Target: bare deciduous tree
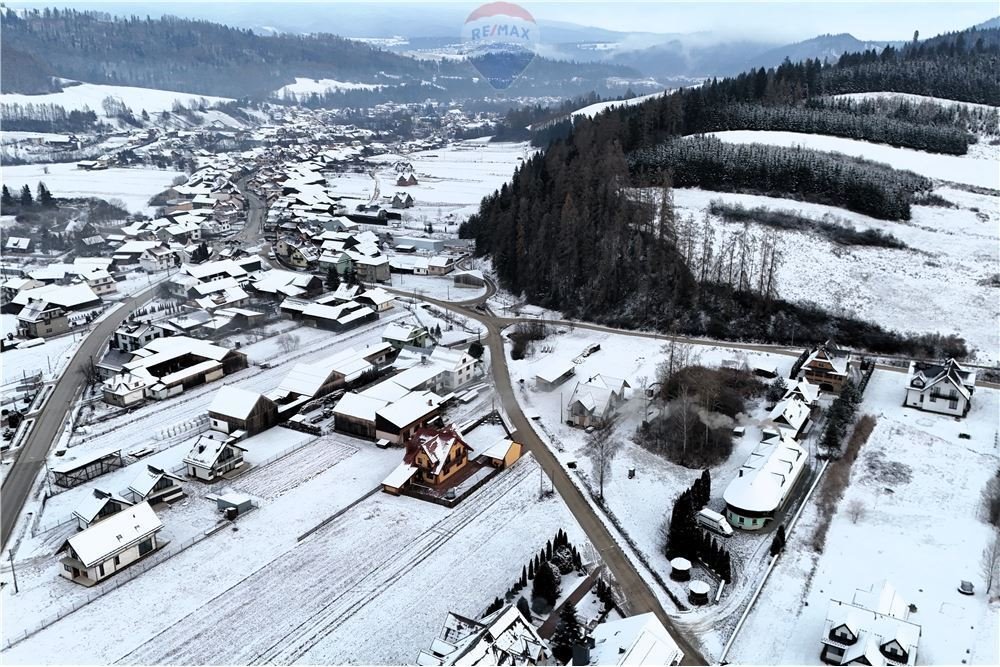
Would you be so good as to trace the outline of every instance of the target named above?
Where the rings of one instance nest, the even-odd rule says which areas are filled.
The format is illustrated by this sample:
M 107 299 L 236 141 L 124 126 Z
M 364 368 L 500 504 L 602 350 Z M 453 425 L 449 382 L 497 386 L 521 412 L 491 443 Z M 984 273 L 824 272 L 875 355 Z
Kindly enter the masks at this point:
M 858 499 L 853 499 L 846 507 L 846 514 L 853 524 L 855 524 L 866 515 L 866 508 L 863 502 Z
M 585 444 L 585 451 L 593 466 L 594 474 L 598 482 L 600 499 L 603 500 L 604 484 L 611 474 L 611 463 L 622 448 L 623 444 L 616 434 L 617 425 L 613 420 L 609 420 L 590 433 Z
M 281 348 L 286 354 L 298 349 L 300 340 L 297 335 L 285 333 L 277 337 L 277 342 Z
M 981 558 L 981 573 L 985 583 L 987 597 L 993 591 L 994 587 L 1000 587 L 1000 553 L 1000 531 L 995 531 L 983 551 Z

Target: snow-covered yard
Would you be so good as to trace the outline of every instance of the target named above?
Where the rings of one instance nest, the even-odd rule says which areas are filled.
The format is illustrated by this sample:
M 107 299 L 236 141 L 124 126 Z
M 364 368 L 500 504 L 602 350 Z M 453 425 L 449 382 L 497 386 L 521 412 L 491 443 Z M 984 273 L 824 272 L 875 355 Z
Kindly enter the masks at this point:
M 443 301 L 464 301 L 474 299 L 486 293 L 486 287 L 470 287 L 455 285 L 453 275 L 434 276 L 424 275 L 398 274 L 393 273 L 391 285 L 395 289 L 413 293 L 417 297 L 427 297 Z
M 632 385 L 627 402 L 620 407 L 618 433 L 625 445 L 612 462 L 610 478 L 605 480 L 605 504 L 648 563 L 678 597 L 684 598 L 685 587 L 669 581 L 670 565 L 662 551 L 663 541 L 661 530 L 677 496 L 702 473 L 679 466 L 635 444 L 633 436 L 647 408 L 651 415 L 656 406 L 648 406 L 641 389 L 655 381 L 657 365 L 666 358 L 662 340 L 575 328 L 534 343 L 534 354 L 523 360 L 509 362 L 516 396 L 525 413 L 535 418 L 535 431 L 552 449 L 558 460 L 596 494 L 598 486 L 586 448 L 586 432 L 565 424 L 568 404 L 575 386 L 599 374 L 627 380 Z M 679 613 L 679 623 L 698 627 L 699 636 L 708 650 L 718 650 L 736 621 L 735 615 L 755 582 L 770 536 L 743 534 L 725 541 L 734 556 L 734 581 L 720 605 Z M 724 507 L 721 497 L 726 486 L 760 438 L 760 423 L 767 413 L 760 402 L 749 401 L 749 414 L 740 416 L 734 424 L 744 426 L 746 434 L 735 441 L 731 457 L 711 469 L 712 495 L 709 506 L 719 511 Z M 716 368 L 724 361 L 776 369 L 786 377 L 795 357 L 705 345 L 692 347 L 692 362 Z M 537 387 L 535 375 L 553 360 L 570 361 L 576 374 L 549 392 Z M 649 582 L 667 610 L 679 611 L 657 582 Z M 580 356 L 583 349 L 597 342 L 602 348 L 586 357 Z M 627 476 L 634 469 L 634 477 Z
M 1000 335 L 997 328 L 1000 310 L 995 288 L 987 284 L 1000 263 L 1000 198 L 949 188 L 937 188 L 936 193 L 954 203 L 958 208 L 914 206 L 912 220 L 905 222 L 887 222 L 834 207 L 777 198 L 689 189 L 674 190 L 674 201 L 679 213 L 701 219 L 713 200 L 750 207 L 791 210 L 817 220 L 829 214 L 861 229 L 876 229 L 897 237 L 909 246 L 909 250 L 839 245 L 813 233 L 773 230 L 751 223 L 751 230 L 778 232 L 781 260 L 777 277 L 778 294 L 793 302 L 813 302 L 826 309 L 867 320 L 901 332 L 958 334 L 967 340 L 978 364 L 996 363 L 1000 349 Z M 742 223 L 727 223 L 710 215 L 717 237 L 743 229 Z
M 992 532 L 980 514 L 980 492 L 1000 463 L 996 442 L 1000 395 L 996 390 L 980 388 L 975 392 L 972 411 L 963 421 L 900 407 L 903 375 L 877 370 L 866 392 L 862 410 L 877 417 L 878 424 L 853 467 L 849 485 L 830 526 L 823 553 L 815 553 L 810 542 L 817 517 L 814 507 L 808 507 L 727 659 L 736 664 L 818 664 L 823 625 L 830 598 L 850 602 L 856 589 L 866 589 L 886 578 L 916 610 L 909 619 L 923 627 L 917 654 L 917 664 L 969 664 L 992 665 L 1000 663 L 1000 601 L 986 602 L 979 555 Z M 955 590 L 963 578 L 974 582 L 977 594 L 968 598 Z M 847 508 L 859 502 L 864 509 L 855 522 Z M 959 433 L 969 433 L 972 439 L 959 439 Z
M 378 84 L 372 84 L 352 82 L 346 82 L 330 79 L 319 79 L 295 77 L 295 82 L 284 86 L 273 92 L 277 97 L 282 98 L 293 96 L 301 96 L 306 97 L 314 93 L 320 94 L 344 90 L 356 90 L 360 89 L 369 90 L 380 88 Z
M 107 200 L 116 199 L 123 201 L 130 212 L 140 211 L 149 215 L 153 210 L 148 204 L 149 199 L 169 187 L 174 179 L 184 174 L 177 171 L 140 168 L 113 168 L 96 171 L 79 170 L 74 163 L 53 163 L 10 166 L 4 167 L 4 182 L 13 193 L 20 190 L 23 185 L 28 184 L 34 192 L 39 182 L 44 182 L 53 195 L 58 198 L 94 197 Z
M 851 139 L 823 135 L 778 131 L 735 130 L 709 133 L 725 142 L 736 143 L 756 143 L 783 146 L 800 146 L 811 149 L 837 152 L 888 164 L 897 169 L 909 170 L 928 177 L 981 187 L 1000 189 L 1000 174 L 997 160 L 965 156 L 955 156 L 932 153 Z
M 562 527 L 587 558 L 586 540 L 559 497 L 538 498 L 538 466 L 529 455 L 451 510 L 410 498 L 377 494 L 361 499 L 398 462 L 399 450 L 381 450 L 368 446 L 237 521 L 239 530 L 219 532 L 6 651 L 7 664 L 64 662 L 67 654 L 85 663 L 185 663 L 216 664 L 264 662 L 407 664 L 435 638 L 448 610 L 474 617 L 518 578 L 521 566 Z M 9 596 L 4 606 L 6 634 L 15 634 L 40 611 L 18 609 Z M 360 502 L 304 540 L 298 537 L 359 498 Z M 107 617 L 127 618 L 129 623 L 112 623 L 97 635 L 85 631 Z M 407 623 L 386 624 L 391 618 L 407 618 Z

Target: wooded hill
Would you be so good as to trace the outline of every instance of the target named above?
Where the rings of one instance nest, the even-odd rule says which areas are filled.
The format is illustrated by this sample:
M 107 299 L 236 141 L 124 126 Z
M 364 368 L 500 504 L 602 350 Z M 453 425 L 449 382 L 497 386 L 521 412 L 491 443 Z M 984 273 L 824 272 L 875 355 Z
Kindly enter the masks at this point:
M 445 59 L 439 61 L 410 58 L 337 36 L 336 25 L 316 26 L 328 33 L 308 35 L 281 34 L 265 36 L 211 22 L 175 18 L 120 18 L 101 13 L 49 8 L 16 12 L 9 9 L 1 13 L 3 40 L 2 92 L 44 93 L 59 89 L 50 78 L 56 76 L 93 83 L 146 87 L 226 97 L 262 99 L 298 77 L 376 83 L 387 87 L 376 90 L 357 90 L 326 96 L 318 95 L 310 101 L 317 106 L 357 106 L 387 101 L 416 101 L 483 96 L 492 90 L 469 63 Z M 511 90 L 512 94 L 529 90 L 548 95 L 575 95 L 603 85 L 608 77 L 640 77 L 634 69 L 612 64 L 580 64 L 536 58 Z
M 718 338 L 791 343 L 821 342 L 829 338 L 874 351 L 935 356 L 966 353 L 964 342 L 954 337 L 909 337 L 866 323 L 780 300 L 776 274 L 781 261 L 773 233 L 728 232 L 719 243 L 708 221 L 677 217 L 671 203 L 671 185 L 755 192 L 822 202 L 888 219 L 908 219 L 910 204 L 925 198 L 931 182 L 921 176 L 858 159 L 803 149 L 726 145 L 714 139 L 681 136 L 709 131 L 732 105 L 745 105 L 742 118 L 769 113 L 808 123 L 811 114 L 790 112 L 827 93 L 839 92 L 830 81 L 858 81 L 847 74 L 863 67 L 879 73 L 870 90 L 900 90 L 912 62 L 930 63 L 942 90 L 926 87 L 920 93 L 945 96 L 971 82 L 984 99 L 1000 99 L 1000 82 L 985 83 L 982 77 L 998 59 L 1000 31 L 990 29 L 884 52 L 845 56 L 833 67 L 814 61 L 756 70 L 587 118 L 551 131 L 554 138 L 545 151 L 522 164 L 510 184 L 483 200 L 480 210 L 462 227 L 461 235 L 476 240 L 476 254 L 491 257 L 502 284 L 535 304 L 593 321 Z M 931 128 L 966 131 L 967 118 L 904 109 L 893 131 L 905 134 L 907 121 L 919 126 L 922 137 L 933 136 Z M 830 113 L 821 123 L 855 114 L 875 121 L 879 106 L 817 104 L 809 108 Z M 887 125 L 877 130 L 853 121 L 842 126 L 853 132 L 886 132 Z

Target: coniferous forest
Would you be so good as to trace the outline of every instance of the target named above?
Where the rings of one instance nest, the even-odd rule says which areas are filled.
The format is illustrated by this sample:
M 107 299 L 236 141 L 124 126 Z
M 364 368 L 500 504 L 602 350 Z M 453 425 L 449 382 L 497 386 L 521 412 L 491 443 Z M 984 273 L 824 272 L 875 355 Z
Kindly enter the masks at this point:
M 742 119 L 736 125 L 767 119 L 768 129 L 802 131 L 802 124 L 821 131 L 915 147 L 926 141 L 945 153 L 958 153 L 983 117 L 916 105 L 881 103 L 825 102 L 819 96 L 842 92 L 895 91 L 991 103 L 1000 101 L 1000 84 L 994 74 L 1000 58 L 1000 29 L 955 34 L 884 51 L 845 55 L 833 66 L 810 60 L 763 69 L 685 89 L 640 104 L 550 125 L 543 135 L 548 148 L 520 166 L 511 183 L 483 200 L 480 210 L 462 228 L 462 236 L 476 239 L 476 254 L 491 257 L 503 286 L 531 302 L 576 317 L 617 325 L 731 339 L 808 343 L 829 339 L 878 352 L 923 355 L 964 354 L 964 342 L 951 336 L 911 336 L 781 299 L 775 275 L 781 260 L 773 236 L 733 232 L 718 242 L 708 223 L 678 218 L 671 204 L 672 185 L 773 195 L 825 203 L 889 220 L 907 220 L 913 203 L 932 202 L 929 179 L 867 161 L 800 148 L 730 145 L 705 137 L 680 137 L 717 130 L 723 120 Z M 925 73 L 920 86 L 912 85 L 911 74 L 918 66 Z

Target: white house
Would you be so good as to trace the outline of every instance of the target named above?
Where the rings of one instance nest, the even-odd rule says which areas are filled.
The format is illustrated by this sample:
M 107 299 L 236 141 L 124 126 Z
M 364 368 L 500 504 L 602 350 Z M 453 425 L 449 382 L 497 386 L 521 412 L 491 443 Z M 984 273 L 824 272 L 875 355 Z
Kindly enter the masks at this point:
M 478 360 L 467 353 L 443 347 L 436 346 L 430 356 L 430 361 L 443 369 L 441 385 L 448 391 L 453 391 L 473 380 L 481 374 L 477 365 Z
M 794 439 L 798 439 L 805 430 L 810 416 L 810 408 L 795 396 L 785 398 L 778 402 L 772 410 L 768 418 L 768 422 L 778 429 L 785 432 Z
M 183 460 L 189 476 L 202 481 L 211 481 L 243 465 L 245 448 L 234 443 L 228 435 L 214 431 L 210 431 L 199 436 L 191 450 Z
M 914 361 L 910 365 L 907 377 L 907 385 L 904 406 L 942 414 L 964 417 L 971 407 L 971 398 L 975 389 L 976 373 L 963 367 L 955 359 L 950 359 L 943 364 L 932 364 Z
M 765 431 L 763 441 L 756 446 L 722 494 L 726 504 L 726 517 L 731 525 L 746 530 L 757 530 L 766 525 L 784 505 L 795 486 L 805 465 L 807 457 L 805 450 L 785 431 Z
M 788 388 L 783 398 L 786 399 L 794 398 L 800 401 L 810 408 L 814 407 L 818 404 L 819 392 L 819 387 L 811 383 L 807 379 L 803 378 Z
M 186 496 L 181 486 L 182 479 L 164 470 L 150 465 L 145 468 L 128 487 L 129 491 L 137 501 L 147 501 L 151 503 L 170 503 Z
M 92 494 L 87 496 L 74 511 L 73 515 L 77 522 L 79 530 L 83 530 L 100 521 L 120 512 L 134 504 L 117 494 L 105 492 L 95 488 Z
M 679 665 L 684 656 L 677 643 L 652 612 L 642 614 L 599 624 L 594 629 L 591 637 L 592 647 L 590 646 L 589 665 L 633 665 L 666 666 Z
M 62 567 L 60 574 L 73 581 L 90 587 L 158 549 L 157 534 L 162 528 L 162 524 L 148 503 L 141 502 L 93 525 L 68 539 L 60 548 L 58 554 L 66 551 L 67 555 L 60 560 Z
M 887 581 L 867 590 L 857 589 L 851 603 L 831 600 L 826 619 L 822 639 L 821 660 L 827 664 L 838 665 L 858 664 L 899 666 L 916 664 L 917 649 L 921 633 L 921 626 L 908 620 L 910 611 L 907 603 Z
M 584 427 L 595 426 L 605 422 L 613 416 L 619 406 L 625 399 L 625 390 L 631 387 L 626 380 L 599 374 L 589 378 L 587 382 L 578 382 L 567 404 L 569 419 L 576 426 Z

